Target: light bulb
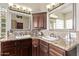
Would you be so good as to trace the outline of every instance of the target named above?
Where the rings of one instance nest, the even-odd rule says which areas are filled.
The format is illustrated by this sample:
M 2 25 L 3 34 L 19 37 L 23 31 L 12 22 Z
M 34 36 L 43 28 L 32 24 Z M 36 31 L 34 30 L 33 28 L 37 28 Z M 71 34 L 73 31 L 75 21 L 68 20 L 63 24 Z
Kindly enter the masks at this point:
M 30 8 L 27 9 L 30 11 L 32 11 L 32 9 Z
M 58 18 L 58 16 L 54 14 L 51 14 L 50 17 L 54 18 Z
M 50 9 L 50 5 L 47 5 L 46 8 L 49 9 Z
M 26 7 L 23 7 L 23 10 L 26 10 Z
M 18 8 L 20 8 L 20 6 L 18 5 L 15 6 Z

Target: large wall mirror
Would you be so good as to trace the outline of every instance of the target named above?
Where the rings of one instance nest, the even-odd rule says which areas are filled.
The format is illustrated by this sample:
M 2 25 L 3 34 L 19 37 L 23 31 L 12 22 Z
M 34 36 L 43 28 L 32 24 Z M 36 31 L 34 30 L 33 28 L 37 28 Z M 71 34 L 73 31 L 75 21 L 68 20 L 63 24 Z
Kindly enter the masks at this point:
M 71 3 L 69 4 L 64 4 L 61 6 L 53 10 L 49 13 L 49 29 L 74 29 L 74 26 L 73 23 L 74 25 L 73 16 L 74 18 L 73 13 L 74 15 L 73 10 L 73 4 Z
M 31 15 L 26 15 L 28 14 L 24 15 L 13 13 L 11 13 L 11 29 L 17 29 L 30 30 L 31 28 Z

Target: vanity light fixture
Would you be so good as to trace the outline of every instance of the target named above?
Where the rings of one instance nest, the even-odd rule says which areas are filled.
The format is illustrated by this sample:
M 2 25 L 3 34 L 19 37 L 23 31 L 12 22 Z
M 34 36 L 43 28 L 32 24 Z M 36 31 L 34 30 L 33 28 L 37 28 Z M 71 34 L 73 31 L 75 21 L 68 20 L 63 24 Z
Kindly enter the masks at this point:
M 52 14 L 51 13 L 50 18 L 56 18 L 54 19 L 58 18 L 58 16 L 54 14 Z
M 27 14 L 31 14 L 32 9 L 30 8 L 24 7 L 19 5 L 13 4 L 9 4 L 9 10 L 15 11 Z
M 49 10 L 47 11 L 51 11 L 59 7 L 65 3 L 52 3 L 48 5 L 45 7 Z
M 50 9 L 50 5 L 47 5 L 46 8 L 49 9 Z
M 32 9 L 30 8 L 27 9 L 30 11 L 32 11 Z
M 26 7 L 23 7 L 23 10 L 26 10 Z

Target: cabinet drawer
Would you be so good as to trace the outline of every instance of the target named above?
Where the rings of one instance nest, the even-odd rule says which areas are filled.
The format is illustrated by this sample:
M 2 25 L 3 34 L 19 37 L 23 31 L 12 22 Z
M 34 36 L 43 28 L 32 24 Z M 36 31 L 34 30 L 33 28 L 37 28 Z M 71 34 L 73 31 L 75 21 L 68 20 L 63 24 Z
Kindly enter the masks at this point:
M 58 55 L 65 55 L 65 50 L 62 49 L 58 47 L 51 44 L 49 44 L 49 51 L 57 54 Z
M 13 47 L 15 46 L 15 41 L 5 41 L 7 42 L 2 42 L 1 44 L 2 48 Z
M 44 45 L 40 45 L 40 49 L 46 53 L 48 53 L 48 47 Z
M 15 56 L 16 54 L 16 48 L 14 47 L 12 47 L 10 48 L 1 49 L 3 50 L 1 52 L 2 56 Z
M 52 49 L 50 49 L 49 54 L 51 56 L 63 56 L 63 54 L 59 53 L 59 52 Z
M 48 46 L 48 43 L 42 40 L 40 40 L 40 44 L 42 44 Z
M 43 50 L 40 49 L 40 56 L 48 56 L 48 53 L 43 51 Z
M 47 49 L 48 49 L 48 45 L 40 44 L 40 48 L 42 46 Z
M 48 47 L 45 45 L 40 44 L 40 56 L 48 56 Z

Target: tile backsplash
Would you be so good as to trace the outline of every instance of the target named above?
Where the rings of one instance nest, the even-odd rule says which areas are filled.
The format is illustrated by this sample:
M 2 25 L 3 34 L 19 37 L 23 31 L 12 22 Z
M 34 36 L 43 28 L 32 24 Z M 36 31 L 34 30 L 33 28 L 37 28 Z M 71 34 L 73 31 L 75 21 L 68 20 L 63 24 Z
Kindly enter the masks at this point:
M 13 30 L 13 35 L 14 33 L 16 37 L 17 36 L 20 35 L 18 36 L 23 35 L 31 35 L 31 31 L 29 30 Z
M 78 32 L 71 30 L 70 31 L 66 30 L 41 30 L 42 33 L 43 31 L 44 36 L 48 36 L 52 33 L 53 33 L 57 36 L 59 36 L 63 39 L 64 38 L 65 40 L 65 38 L 69 33 L 74 32 L 76 33 L 76 37 L 75 40 L 79 42 L 79 38 L 78 40 L 79 36 L 79 32 Z

